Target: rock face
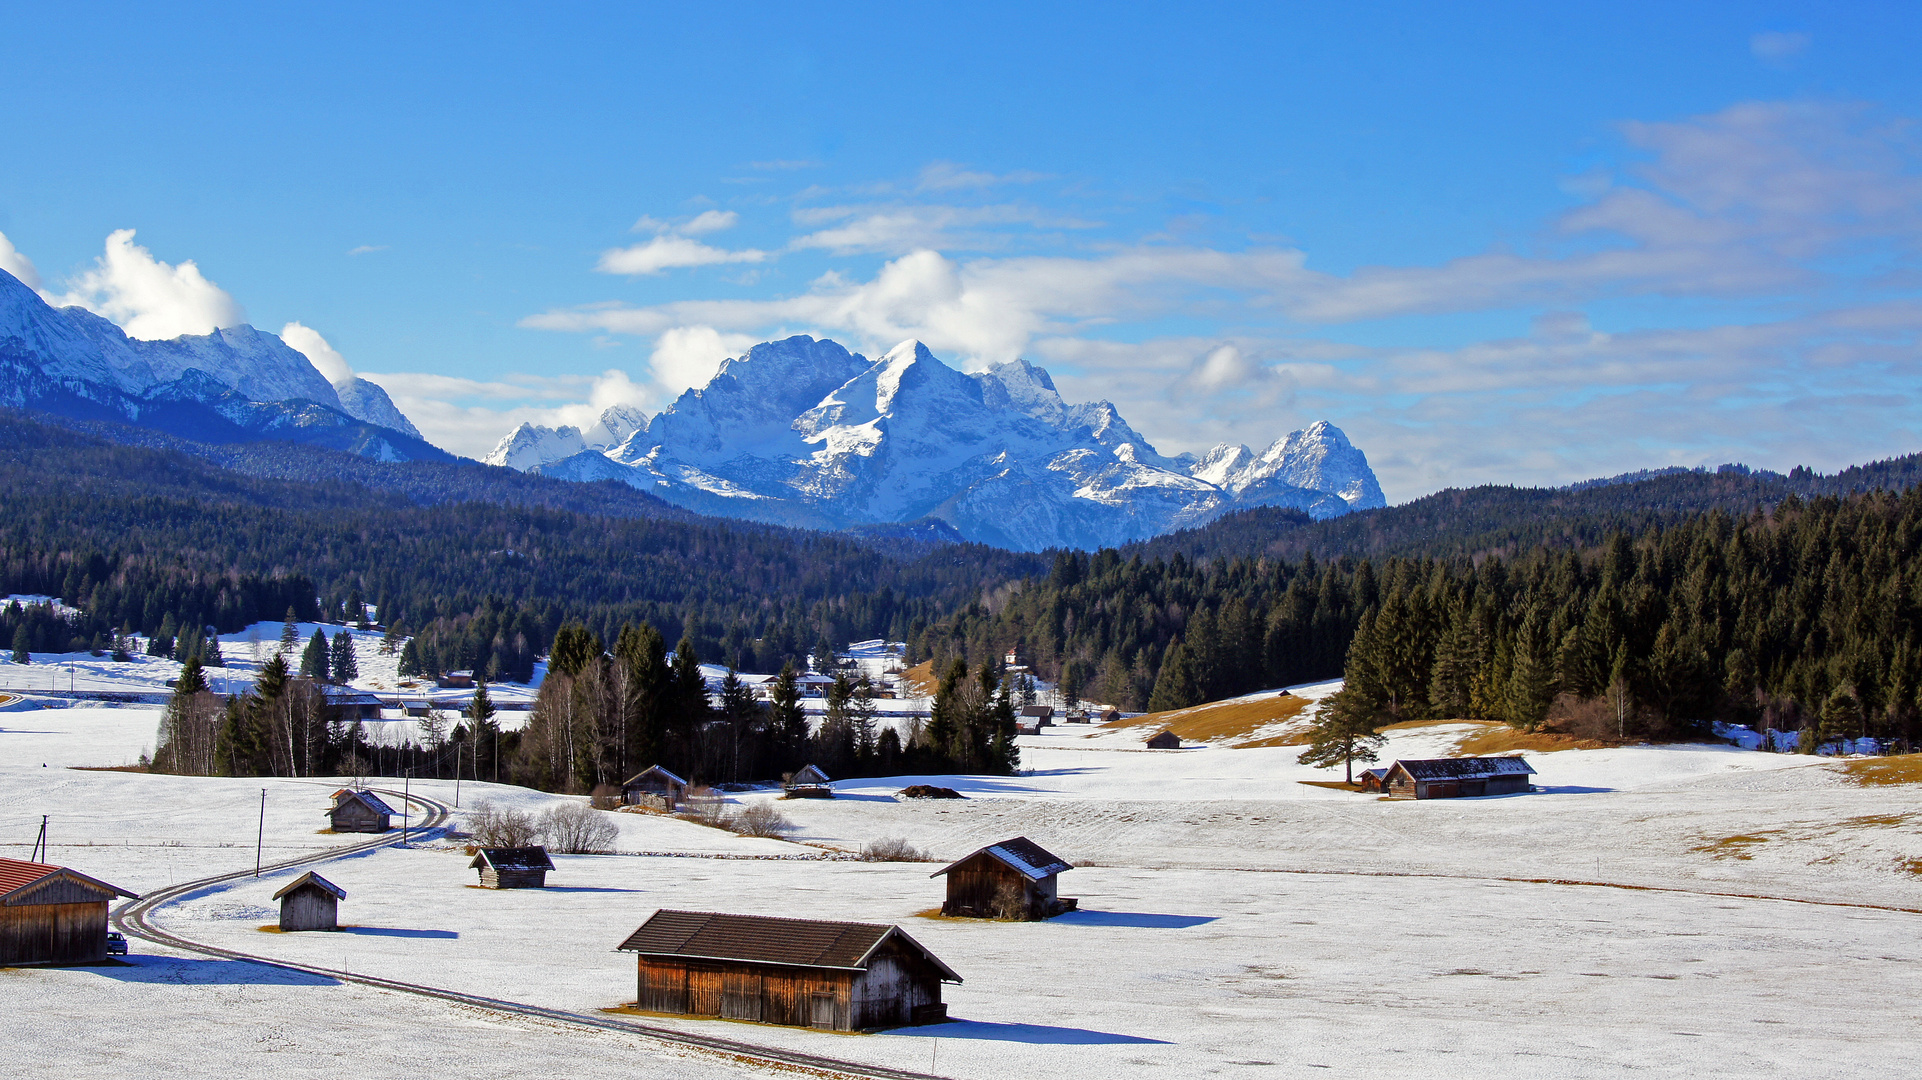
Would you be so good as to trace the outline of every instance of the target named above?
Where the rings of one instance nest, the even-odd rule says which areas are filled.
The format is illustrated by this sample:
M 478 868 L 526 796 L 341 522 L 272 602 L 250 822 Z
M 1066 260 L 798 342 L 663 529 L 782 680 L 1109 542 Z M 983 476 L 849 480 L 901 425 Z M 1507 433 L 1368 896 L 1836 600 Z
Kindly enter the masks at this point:
M 332 385 L 305 356 L 274 335 L 245 325 L 161 341 L 133 340 L 112 322 L 80 307 L 54 308 L 10 274 L 0 270 L 0 404 L 153 428 L 200 441 L 229 442 L 265 438 L 325 445 L 387 460 L 447 459 L 451 456 L 424 442 L 382 389 L 359 378 Z
M 1165 458 L 1127 424 L 1109 402 L 1068 405 L 1044 370 L 1020 360 L 975 373 L 956 372 L 912 340 L 871 361 L 828 341 L 802 336 L 760 345 L 724 363 L 707 386 L 687 392 L 643 428 L 603 451 L 572 428 L 517 427 L 487 460 L 552 476 L 583 480 L 620 479 L 697 512 L 832 529 L 939 519 L 969 539 L 1017 549 L 1108 546 L 1201 524 L 1234 509 L 1265 505 L 1296 506 L 1319 518 L 1386 504 L 1363 454 L 1334 426 L 1322 422 L 1278 440 L 1258 457 L 1246 447 L 1217 447 L 1199 460 Z
M 584 432 L 572 426 L 550 427 L 523 422 L 507 434 L 483 460 L 487 464 L 509 467 L 521 471 L 537 470 L 586 451 L 605 452 L 619 445 L 647 425 L 648 417 L 644 411 L 628 406 L 616 405 L 604 411 L 596 423 Z

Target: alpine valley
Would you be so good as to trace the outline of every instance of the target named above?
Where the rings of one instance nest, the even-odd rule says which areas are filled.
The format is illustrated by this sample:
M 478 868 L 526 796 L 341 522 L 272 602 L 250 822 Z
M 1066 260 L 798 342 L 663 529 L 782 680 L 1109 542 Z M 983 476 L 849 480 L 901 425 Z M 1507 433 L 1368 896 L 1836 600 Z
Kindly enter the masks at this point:
M 811 528 L 864 529 L 939 520 L 970 540 L 1018 550 L 1112 546 L 1206 523 L 1230 511 L 1259 506 L 1295 507 L 1320 520 L 1386 504 L 1365 455 L 1325 421 L 1278 439 L 1259 455 L 1245 446 L 1219 445 L 1204 455 L 1162 456 L 1105 401 L 1076 405 L 1064 402 L 1047 372 L 1020 359 L 967 374 L 943 364 L 920 342 L 908 341 L 872 360 L 830 341 L 798 336 L 755 346 L 742 357 L 726 360 L 705 387 L 689 390 L 650 422 L 626 409 L 611 410 L 589 431 L 522 424 L 504 437 L 486 461 L 548 476 L 582 481 L 619 480 L 695 512 Z

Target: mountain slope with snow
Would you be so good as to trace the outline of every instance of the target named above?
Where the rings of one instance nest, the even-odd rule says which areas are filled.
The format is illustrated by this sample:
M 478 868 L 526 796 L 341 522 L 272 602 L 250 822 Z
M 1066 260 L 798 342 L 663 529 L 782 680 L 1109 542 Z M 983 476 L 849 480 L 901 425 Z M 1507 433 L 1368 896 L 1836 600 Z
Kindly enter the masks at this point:
M 1074 405 L 1064 402 L 1046 371 L 1019 360 L 970 374 L 949 368 L 919 342 L 908 341 L 873 361 L 829 341 L 799 336 L 759 345 L 724 363 L 707 386 L 691 390 L 618 445 L 602 450 L 574 429 L 520 425 L 490 454 L 489 462 L 573 480 L 619 479 L 697 512 L 811 527 L 842 528 L 937 518 L 972 540 L 1018 549 L 1108 546 L 1202 524 L 1232 509 L 1263 505 L 1294 506 L 1320 519 L 1386 504 L 1363 453 L 1325 421 L 1279 439 L 1259 457 L 1247 448 L 1218 447 L 1199 462 L 1162 456 L 1105 401 Z

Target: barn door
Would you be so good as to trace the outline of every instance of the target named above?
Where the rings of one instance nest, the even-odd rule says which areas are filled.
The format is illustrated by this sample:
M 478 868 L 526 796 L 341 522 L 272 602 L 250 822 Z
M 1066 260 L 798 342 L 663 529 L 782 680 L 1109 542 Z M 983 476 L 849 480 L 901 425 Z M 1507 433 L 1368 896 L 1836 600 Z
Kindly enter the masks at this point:
M 818 1028 L 833 1029 L 835 1025 L 835 999 L 832 993 L 815 992 L 812 997 L 811 1026 Z
M 723 974 L 721 969 L 690 966 L 688 970 L 687 999 L 687 1011 L 689 1015 L 710 1016 L 721 1016 L 723 992 Z

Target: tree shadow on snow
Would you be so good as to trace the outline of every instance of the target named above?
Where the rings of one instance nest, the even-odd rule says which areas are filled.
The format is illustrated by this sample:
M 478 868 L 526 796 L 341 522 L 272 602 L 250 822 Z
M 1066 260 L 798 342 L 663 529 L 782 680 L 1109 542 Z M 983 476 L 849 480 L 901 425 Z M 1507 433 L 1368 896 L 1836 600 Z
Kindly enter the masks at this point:
M 1084 926 L 1181 929 L 1202 925 L 1216 921 L 1217 917 L 1133 912 L 1116 912 L 1093 910 L 1077 910 L 1056 916 L 1048 921 L 1055 923 Z
M 940 1024 L 890 1030 L 889 1034 L 903 1036 L 1013 1042 L 1048 1045 L 1168 1044 L 1162 1040 L 1077 1028 L 1020 1023 L 1007 1023 L 955 1020 Z
M 84 968 L 107 978 L 129 983 L 201 986 L 268 985 L 307 986 L 339 986 L 339 981 L 331 977 L 244 961 L 219 959 L 138 956 L 129 956 L 124 966 Z
M 460 933 L 452 931 L 359 926 L 344 926 L 337 928 L 339 933 L 361 936 L 450 939 L 458 938 Z
M 1582 794 L 1609 793 L 1617 790 L 1612 788 L 1574 785 L 1534 785 L 1534 791 L 1526 794 Z M 1516 793 L 1512 795 L 1486 796 L 1479 797 L 1485 799 L 1524 797 L 1524 793 Z
M 646 890 L 610 887 L 570 886 L 562 886 L 548 885 L 542 890 L 549 893 L 558 892 L 604 893 L 640 893 Z

